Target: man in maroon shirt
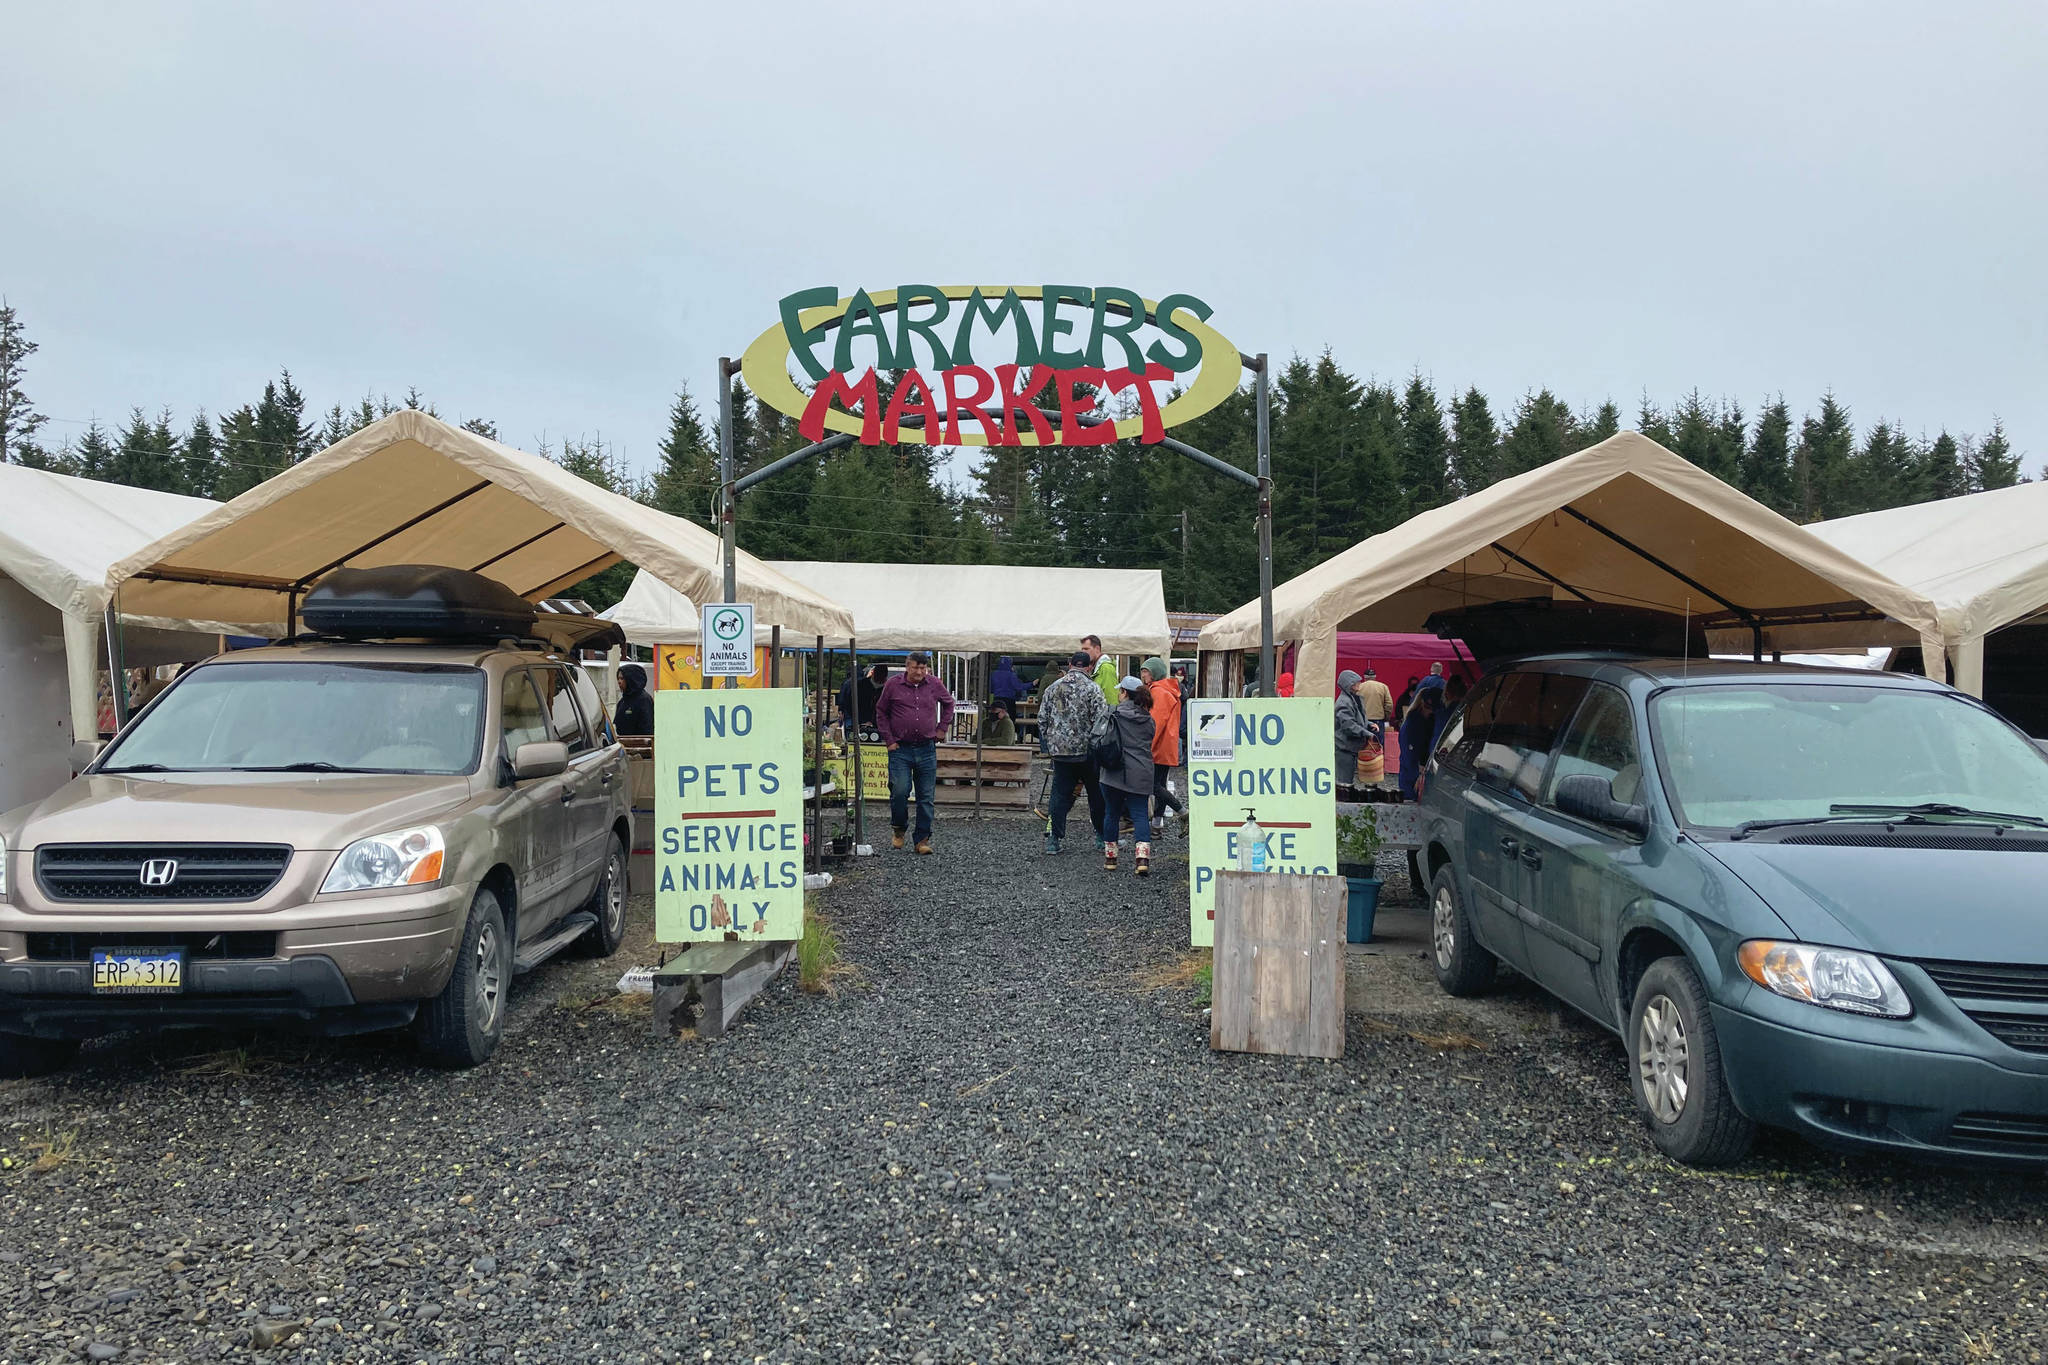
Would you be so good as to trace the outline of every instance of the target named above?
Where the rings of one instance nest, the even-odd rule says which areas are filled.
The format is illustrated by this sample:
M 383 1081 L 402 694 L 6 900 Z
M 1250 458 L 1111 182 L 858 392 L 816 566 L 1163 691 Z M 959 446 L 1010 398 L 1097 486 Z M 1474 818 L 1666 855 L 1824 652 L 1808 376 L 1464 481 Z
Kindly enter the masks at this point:
M 914 782 L 916 798 L 915 852 L 930 855 L 935 808 L 936 741 L 952 727 L 956 702 L 944 685 L 930 673 L 928 656 L 914 651 L 907 658 L 903 672 L 888 679 L 874 707 L 875 723 L 887 747 L 893 848 L 902 849 L 909 824 L 909 799 Z

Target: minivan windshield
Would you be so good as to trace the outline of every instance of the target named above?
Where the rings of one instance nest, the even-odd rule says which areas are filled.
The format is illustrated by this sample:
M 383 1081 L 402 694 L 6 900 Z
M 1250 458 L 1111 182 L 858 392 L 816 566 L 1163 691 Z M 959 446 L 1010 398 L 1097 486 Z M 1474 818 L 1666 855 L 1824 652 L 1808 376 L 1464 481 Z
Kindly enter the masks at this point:
M 116 740 L 98 771 L 107 773 L 239 771 L 464 774 L 475 770 L 480 752 L 485 675 L 474 667 L 341 662 L 254 662 L 205 665 L 184 676 Z
M 1729 829 L 1753 821 L 1800 820 L 1858 814 L 1844 808 L 1883 807 L 1899 811 L 1931 804 L 2036 819 L 2048 818 L 2048 756 L 2009 725 L 1978 706 L 1949 694 L 1903 687 L 1798 684 L 1693 686 L 1667 690 L 1653 699 L 1651 716 L 1670 795 L 1686 824 Z

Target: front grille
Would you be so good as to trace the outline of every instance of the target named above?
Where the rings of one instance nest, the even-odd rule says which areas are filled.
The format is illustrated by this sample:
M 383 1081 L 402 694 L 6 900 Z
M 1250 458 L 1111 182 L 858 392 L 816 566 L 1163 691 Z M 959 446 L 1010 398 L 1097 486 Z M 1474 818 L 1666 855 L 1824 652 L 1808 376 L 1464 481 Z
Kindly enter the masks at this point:
M 80 844 L 42 846 L 36 851 L 35 872 L 42 891 L 50 900 L 65 902 L 225 902 L 254 900 L 266 894 L 282 877 L 293 851 L 288 846 L 248 844 Z M 168 881 L 161 880 L 166 864 L 173 865 Z
M 2029 833 L 1996 834 L 1984 832 L 1900 827 L 1858 828 L 1831 827 L 1822 829 L 1802 829 L 1780 835 L 1776 841 L 1783 844 L 1843 847 L 1870 847 L 2037 853 L 2048 853 L 2048 835 Z
M 1959 1116 L 1951 1126 L 1951 1137 L 1959 1142 L 2048 1152 L 2048 1115 L 2018 1115 L 1987 1113 L 1966 1113 Z
M 1966 1010 L 1970 1017 L 1994 1037 L 2011 1047 L 2027 1053 L 2048 1055 L 2048 1016 L 2022 1015 Z
M 192 961 L 217 960 L 266 959 L 276 957 L 276 933 L 253 931 L 216 932 L 195 931 L 167 932 L 137 932 L 28 933 L 25 940 L 29 960 L 76 962 L 87 961 L 94 949 L 146 947 L 154 949 L 181 948 Z
M 1997 1000 L 2048 1004 L 2048 965 L 1974 963 L 1950 961 L 1922 961 L 1918 964 L 1948 996 L 1970 1000 Z

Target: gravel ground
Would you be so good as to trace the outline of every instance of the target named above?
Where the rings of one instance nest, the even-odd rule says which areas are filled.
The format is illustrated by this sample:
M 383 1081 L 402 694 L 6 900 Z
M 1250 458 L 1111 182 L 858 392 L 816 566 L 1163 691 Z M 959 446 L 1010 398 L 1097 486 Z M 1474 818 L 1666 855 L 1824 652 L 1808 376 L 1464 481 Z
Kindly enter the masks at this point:
M 884 856 L 826 893 L 858 978 L 833 997 L 802 996 L 785 978 L 721 1042 L 655 1041 L 633 1011 L 572 1007 L 625 964 L 554 964 L 522 980 L 507 1042 L 491 1066 L 463 1076 L 421 1071 L 399 1041 L 112 1040 L 62 1078 L 0 1087 L 0 1360 L 474 1361 L 1597 1360 L 2038 1360 L 2048 1335 L 2048 1181 L 1833 1157 L 1778 1137 L 1733 1173 L 1694 1174 L 1657 1159 L 1630 1117 L 1618 1045 L 1520 985 L 1471 1006 L 1432 999 L 1410 953 L 1357 956 L 1348 1054 L 1337 1064 L 1211 1053 L 1191 989 L 1138 978 L 1182 961 L 1187 892 L 1174 845 L 1154 880 L 1107 879 L 1085 848 L 1045 859 L 1024 820 L 942 818 L 938 857 Z

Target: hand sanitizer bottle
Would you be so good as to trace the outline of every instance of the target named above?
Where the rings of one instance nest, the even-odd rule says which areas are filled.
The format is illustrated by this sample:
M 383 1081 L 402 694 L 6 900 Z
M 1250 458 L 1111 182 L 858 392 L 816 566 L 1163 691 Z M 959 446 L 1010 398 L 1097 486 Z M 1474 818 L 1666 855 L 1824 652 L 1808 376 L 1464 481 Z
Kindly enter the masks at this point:
M 1262 873 L 1267 870 L 1268 850 L 1265 833 L 1256 821 L 1254 808 L 1246 808 L 1247 819 L 1237 832 L 1238 871 Z

